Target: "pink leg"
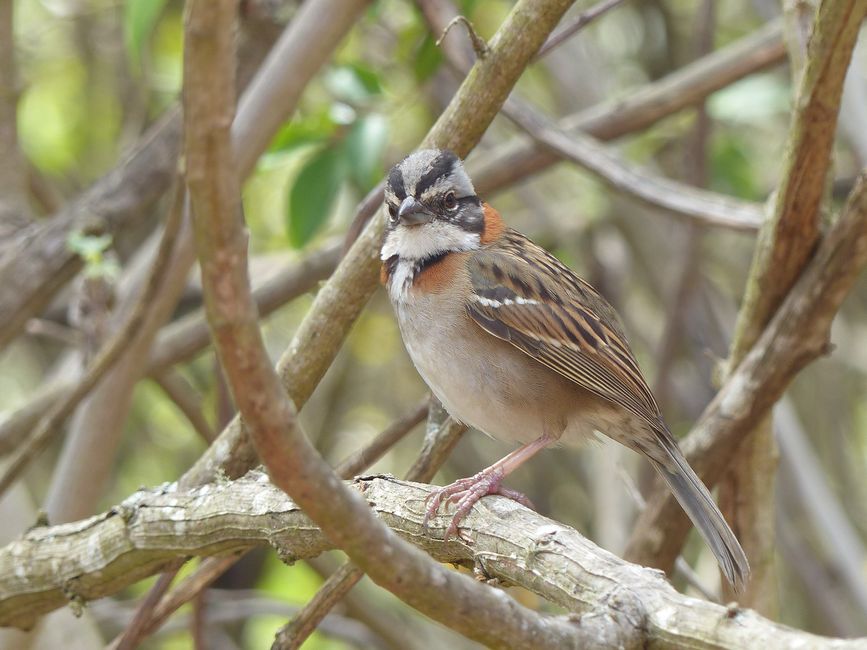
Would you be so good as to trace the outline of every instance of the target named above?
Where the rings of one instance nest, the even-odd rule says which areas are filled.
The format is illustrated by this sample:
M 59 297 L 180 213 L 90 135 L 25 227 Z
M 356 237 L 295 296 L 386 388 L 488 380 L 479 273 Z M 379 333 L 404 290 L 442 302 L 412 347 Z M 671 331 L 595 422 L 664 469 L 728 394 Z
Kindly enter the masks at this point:
M 445 541 L 458 532 L 458 527 L 461 521 L 482 497 L 491 494 L 501 495 L 533 508 L 532 503 L 522 494 L 516 491 L 501 487 L 502 479 L 516 469 L 540 450 L 552 442 L 553 438 L 544 435 L 539 438 L 520 447 L 492 465 L 473 476 L 459 480 L 449 485 L 434 490 L 427 498 L 427 508 L 424 520 L 425 528 L 429 519 L 435 515 L 442 504 L 456 504 L 456 511 L 444 536 Z

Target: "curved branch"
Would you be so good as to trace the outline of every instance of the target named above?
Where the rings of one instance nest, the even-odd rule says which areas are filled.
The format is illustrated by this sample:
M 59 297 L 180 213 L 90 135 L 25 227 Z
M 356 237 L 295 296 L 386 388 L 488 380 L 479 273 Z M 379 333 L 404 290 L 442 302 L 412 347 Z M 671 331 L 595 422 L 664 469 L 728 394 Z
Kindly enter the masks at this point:
M 572 529 L 540 515 L 512 501 L 498 497 L 484 498 L 462 523 L 462 540 L 443 542 L 423 533 L 424 500 L 432 487 L 383 476 L 359 478 L 351 484 L 395 532 L 433 556 L 437 561 L 474 566 L 479 574 L 501 583 L 520 585 L 577 615 L 569 645 L 590 640 L 590 647 L 605 647 L 606 641 L 626 641 L 626 647 L 645 647 L 657 644 L 668 647 L 769 648 L 809 647 L 818 649 L 863 647 L 864 640 L 831 640 L 797 631 L 760 617 L 751 611 L 709 603 L 677 593 L 658 571 L 632 565 L 595 546 Z M 20 540 L 0 550 L 0 624 L 28 628 L 41 614 L 65 605 L 70 598 L 91 600 L 112 594 L 175 557 L 220 555 L 266 543 L 288 561 L 314 557 L 333 546 L 292 501 L 261 472 L 253 472 L 240 480 L 179 492 L 176 485 L 136 493 L 111 511 L 81 522 L 31 530 Z M 433 530 L 444 530 L 448 517 L 441 517 L 431 523 Z M 583 633 L 590 630 L 607 635 L 593 638 Z

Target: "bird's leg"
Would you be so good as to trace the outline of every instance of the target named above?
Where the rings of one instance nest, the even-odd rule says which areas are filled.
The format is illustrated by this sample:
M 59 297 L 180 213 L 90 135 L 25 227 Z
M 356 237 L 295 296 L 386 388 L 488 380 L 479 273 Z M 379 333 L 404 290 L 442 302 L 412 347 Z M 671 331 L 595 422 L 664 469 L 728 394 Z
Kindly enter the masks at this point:
M 423 523 L 427 528 L 428 520 L 436 514 L 442 504 L 456 504 L 456 510 L 444 536 L 445 541 L 458 532 L 458 527 L 461 521 L 469 512 L 475 503 L 485 496 L 493 494 L 500 495 L 518 502 L 533 509 L 532 503 L 521 493 L 501 486 L 502 479 L 516 469 L 540 450 L 555 440 L 551 436 L 544 435 L 510 453 L 500 460 L 471 477 L 460 479 L 449 485 L 434 490 L 426 499 L 427 507 Z

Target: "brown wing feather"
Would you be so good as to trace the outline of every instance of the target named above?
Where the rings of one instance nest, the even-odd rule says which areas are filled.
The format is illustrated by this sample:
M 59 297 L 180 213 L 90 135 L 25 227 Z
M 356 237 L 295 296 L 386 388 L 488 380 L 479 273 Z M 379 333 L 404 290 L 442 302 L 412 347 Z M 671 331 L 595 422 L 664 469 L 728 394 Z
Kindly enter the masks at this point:
M 522 351 L 580 386 L 607 400 L 620 404 L 653 426 L 664 430 L 658 407 L 639 369 L 612 307 L 590 286 L 554 257 L 515 231 L 508 229 L 501 239 L 473 255 L 469 267 L 473 291 L 466 308 L 469 314 L 486 332 L 509 342 Z

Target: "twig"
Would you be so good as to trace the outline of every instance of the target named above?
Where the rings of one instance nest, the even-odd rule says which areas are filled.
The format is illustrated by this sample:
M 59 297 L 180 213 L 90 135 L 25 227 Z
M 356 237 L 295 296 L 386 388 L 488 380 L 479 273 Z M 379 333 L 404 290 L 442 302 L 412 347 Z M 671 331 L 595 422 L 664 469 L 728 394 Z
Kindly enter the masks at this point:
M 145 635 L 147 626 L 153 610 L 168 589 L 184 562 L 183 560 L 175 560 L 159 577 L 144 599 L 140 603 L 124 632 L 115 639 L 109 646 L 109 650 L 132 650 L 138 646 L 141 640 Z
M 652 175 L 621 160 L 603 145 L 595 141 L 590 136 L 568 133 L 524 103 L 511 97 L 503 113 L 524 130 L 536 141 L 561 157 L 572 161 L 594 174 L 611 187 L 634 198 L 679 216 L 691 218 L 704 225 L 723 226 L 729 229 L 755 231 L 764 219 L 762 206 L 704 190 L 690 187 L 682 183 Z
M 487 56 L 489 49 L 487 42 L 477 33 L 472 23 L 464 15 L 457 15 L 444 27 L 440 36 L 435 43 L 437 47 L 441 46 L 443 41 L 455 24 L 462 24 L 466 29 L 470 38 L 475 53 L 478 58 L 483 58 Z
M 317 591 L 313 598 L 309 601 L 292 617 L 288 623 L 279 629 L 270 650 L 297 650 L 316 629 L 330 611 L 358 582 L 365 574 L 351 563 L 346 563 L 337 569 L 323 584 Z
M 174 198 L 169 208 L 165 227 L 155 261 L 135 308 L 126 322 L 117 332 L 114 337 L 102 347 L 74 389 L 43 418 L 29 439 L 10 462 L 0 482 L 0 496 L 10 487 L 34 458 L 43 451 L 67 418 L 81 401 L 122 356 L 130 340 L 135 337 L 144 320 L 150 303 L 159 288 L 175 243 L 175 238 L 181 224 L 183 212 L 182 205 L 183 195 L 182 187 L 179 182 L 175 189 Z
M 582 12 L 568 24 L 553 34 L 540 49 L 535 58 L 537 61 L 545 56 L 554 49 L 570 38 L 579 31 L 610 10 L 623 3 L 624 0 L 602 0 L 602 1 Z
M 175 404 L 207 446 L 216 438 L 216 433 L 207 421 L 201 408 L 201 397 L 191 385 L 177 371 L 168 370 L 153 374 L 153 379 L 171 401 Z
M 424 420 L 428 412 L 429 398 L 426 397 L 408 413 L 391 424 L 364 447 L 357 451 L 337 465 L 334 469 L 335 473 L 342 478 L 350 478 L 369 467 L 378 460 L 392 447 L 403 438 L 417 425 Z
M 37 318 L 32 318 L 25 324 L 25 330 L 28 335 L 44 337 L 70 347 L 78 347 L 82 345 L 84 337 L 80 331 L 74 328 L 63 325 L 50 320 Z

